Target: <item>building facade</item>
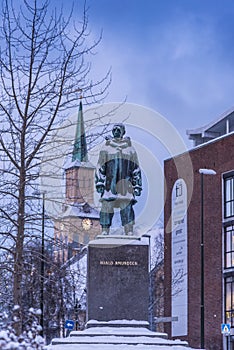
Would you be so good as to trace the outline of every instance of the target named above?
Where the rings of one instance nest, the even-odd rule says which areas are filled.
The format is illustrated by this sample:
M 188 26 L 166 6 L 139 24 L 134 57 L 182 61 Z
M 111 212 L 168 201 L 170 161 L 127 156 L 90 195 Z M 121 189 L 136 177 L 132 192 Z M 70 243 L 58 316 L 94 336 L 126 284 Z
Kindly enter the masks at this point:
M 165 298 L 164 302 L 165 316 L 178 317 L 178 320 L 165 325 L 165 330 L 171 338 L 179 338 L 187 340 L 192 347 L 199 347 L 203 344 L 206 350 L 234 349 L 232 336 L 228 337 L 223 336 L 221 332 L 221 324 L 227 323 L 231 325 L 231 335 L 234 329 L 234 132 L 222 133 L 210 138 L 208 142 L 202 143 L 196 140 L 197 146 L 188 152 L 166 160 L 164 164 L 165 188 L 164 233 L 165 245 L 165 278 Z M 200 128 L 197 135 L 201 142 L 208 141 Z M 187 167 L 189 158 L 193 171 L 192 177 Z M 218 122 L 223 126 L 228 124 L 220 118 Z M 233 125 L 233 115 L 231 115 L 229 125 Z M 194 140 L 197 132 L 190 132 Z M 178 168 L 184 169 L 178 174 Z
M 55 259 L 63 263 L 68 260 L 78 252 L 101 232 L 101 229 L 99 221 L 99 213 L 94 206 L 94 189 L 95 167 L 89 162 L 83 115 L 82 101 L 80 101 L 76 130 L 72 154 L 67 159 L 64 166 L 65 178 L 65 200 L 63 204 L 63 210 L 54 220 L 55 255 Z

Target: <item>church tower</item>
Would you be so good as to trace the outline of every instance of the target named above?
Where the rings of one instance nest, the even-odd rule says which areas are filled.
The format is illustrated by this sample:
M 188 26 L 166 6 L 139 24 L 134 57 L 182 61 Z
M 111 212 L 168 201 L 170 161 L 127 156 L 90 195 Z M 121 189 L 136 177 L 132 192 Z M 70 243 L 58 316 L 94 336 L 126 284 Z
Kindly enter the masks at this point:
M 82 100 L 80 100 L 75 137 L 72 154 L 68 158 L 65 163 L 64 169 L 65 171 L 65 200 L 63 208 L 63 211 L 55 221 L 55 243 L 57 248 L 56 253 L 56 259 L 62 262 L 65 262 L 82 249 L 82 247 L 95 237 L 101 230 L 99 222 L 99 213 L 94 207 L 94 183 L 95 167 L 89 162 L 88 157 L 87 143 L 84 124 Z
M 82 101 L 80 101 L 76 130 L 75 139 L 71 160 L 69 159 L 67 164 L 65 165 L 66 185 L 66 203 L 71 204 L 81 204 L 85 202 L 92 205 L 94 201 L 94 176 L 95 168 L 88 160 L 88 155 L 86 137 L 84 125 L 83 112 Z

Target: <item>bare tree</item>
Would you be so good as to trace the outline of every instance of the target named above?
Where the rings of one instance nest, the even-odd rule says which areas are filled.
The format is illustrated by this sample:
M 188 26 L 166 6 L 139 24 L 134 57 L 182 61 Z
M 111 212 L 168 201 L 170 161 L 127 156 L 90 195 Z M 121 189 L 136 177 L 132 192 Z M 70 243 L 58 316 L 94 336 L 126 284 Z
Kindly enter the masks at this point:
M 93 82 L 90 78 L 91 64 L 85 60 L 102 38 L 90 44 L 89 38 L 87 10 L 85 4 L 78 23 L 72 23 L 72 11 L 66 20 L 60 11 L 51 9 L 47 0 L 23 0 L 19 1 L 2 0 L 2 17 L 0 27 L 0 126 L 1 130 L 0 141 L 0 201 L 1 249 L 5 254 L 8 262 L 7 269 L 13 273 L 13 303 L 22 306 L 22 295 L 23 255 L 25 240 L 32 235 L 37 236 L 37 231 L 32 232 L 32 224 L 36 214 L 32 212 L 33 206 L 31 200 L 41 155 L 47 138 L 59 122 L 66 117 L 68 112 L 77 105 L 78 99 L 82 89 L 87 103 L 103 99 L 110 81 L 109 73 L 99 81 Z M 18 327 L 18 333 L 22 329 L 22 319 Z

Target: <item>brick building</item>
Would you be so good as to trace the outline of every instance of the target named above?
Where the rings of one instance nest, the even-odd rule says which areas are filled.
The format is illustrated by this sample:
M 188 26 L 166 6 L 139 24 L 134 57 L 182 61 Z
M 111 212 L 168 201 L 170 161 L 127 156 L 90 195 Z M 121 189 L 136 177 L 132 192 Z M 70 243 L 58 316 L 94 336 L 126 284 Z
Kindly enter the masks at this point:
M 187 153 L 165 160 L 164 164 L 165 186 L 165 207 L 164 212 L 165 236 L 165 271 L 165 316 L 178 317 L 178 321 L 165 325 L 165 330 L 170 337 L 188 340 L 190 347 L 200 347 L 203 338 L 205 350 L 234 349 L 234 340 L 230 335 L 230 342 L 228 346 L 228 337 L 223 337 L 221 333 L 221 323 L 229 323 L 234 330 L 234 134 L 233 130 L 234 122 L 233 112 L 228 112 L 213 123 L 204 128 L 193 130 L 188 132 L 191 139 L 195 141 L 195 147 Z M 210 176 L 215 171 L 216 175 Z M 210 169 L 205 171 L 201 169 Z
M 73 151 L 66 161 L 64 166 L 65 176 L 65 201 L 63 205 L 63 210 L 54 220 L 55 255 L 56 259 L 62 262 L 65 262 L 77 253 L 80 249 L 101 232 L 101 229 L 99 221 L 99 213 L 94 206 L 94 179 L 95 167 L 88 161 L 88 155 L 83 115 L 82 101 L 80 102 Z

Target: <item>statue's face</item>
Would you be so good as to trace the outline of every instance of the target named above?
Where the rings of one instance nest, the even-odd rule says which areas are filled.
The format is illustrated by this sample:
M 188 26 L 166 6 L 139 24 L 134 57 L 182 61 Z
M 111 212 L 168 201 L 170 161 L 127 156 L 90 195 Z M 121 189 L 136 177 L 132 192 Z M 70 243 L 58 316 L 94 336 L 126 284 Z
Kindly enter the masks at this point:
M 122 127 L 118 125 L 115 125 L 112 130 L 112 135 L 113 133 L 114 138 L 122 138 L 124 134 L 124 131 Z

